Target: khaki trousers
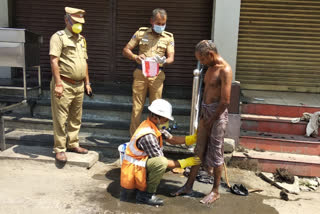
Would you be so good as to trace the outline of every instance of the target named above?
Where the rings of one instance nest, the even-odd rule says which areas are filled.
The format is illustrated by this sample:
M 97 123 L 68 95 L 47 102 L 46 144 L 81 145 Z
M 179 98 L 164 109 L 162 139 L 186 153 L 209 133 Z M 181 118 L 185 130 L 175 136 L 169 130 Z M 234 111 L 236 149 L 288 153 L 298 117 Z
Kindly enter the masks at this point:
M 64 88 L 63 95 L 60 99 L 55 96 L 54 93 L 55 82 L 52 80 L 50 85 L 51 93 L 51 106 L 53 123 L 54 135 L 54 152 L 65 152 L 67 148 L 74 148 L 79 146 L 79 139 L 78 134 L 80 130 L 81 124 L 82 112 L 82 108 L 84 93 L 84 83 L 77 84 L 73 84 L 66 82 L 62 81 L 63 86 Z
M 132 101 L 133 105 L 131 117 L 130 132 L 131 137 L 140 124 L 140 120 L 143 109 L 145 102 L 147 92 L 149 92 L 149 103 L 150 105 L 153 101 L 162 97 L 163 83 L 165 79 L 165 75 L 163 71 L 161 69 L 159 75 L 155 77 L 150 77 L 148 78 L 143 75 L 141 69 L 135 69 L 134 74 L 133 72 L 134 79 L 132 89 Z
M 157 157 L 149 158 L 147 161 L 146 168 L 147 166 L 147 192 L 150 193 L 155 193 L 160 182 L 166 170 L 168 165 L 168 161 L 166 157 L 160 156 L 162 157 Z

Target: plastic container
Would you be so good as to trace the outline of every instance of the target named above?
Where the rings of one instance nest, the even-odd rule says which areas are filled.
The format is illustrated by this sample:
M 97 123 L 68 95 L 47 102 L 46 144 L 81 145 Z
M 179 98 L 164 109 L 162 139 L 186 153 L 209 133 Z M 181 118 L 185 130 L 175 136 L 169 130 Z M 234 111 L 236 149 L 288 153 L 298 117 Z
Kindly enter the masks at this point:
M 120 159 L 119 157 L 120 163 L 120 165 L 121 167 L 122 163 L 124 156 L 126 148 L 129 143 L 126 143 L 119 145 L 118 148 Z

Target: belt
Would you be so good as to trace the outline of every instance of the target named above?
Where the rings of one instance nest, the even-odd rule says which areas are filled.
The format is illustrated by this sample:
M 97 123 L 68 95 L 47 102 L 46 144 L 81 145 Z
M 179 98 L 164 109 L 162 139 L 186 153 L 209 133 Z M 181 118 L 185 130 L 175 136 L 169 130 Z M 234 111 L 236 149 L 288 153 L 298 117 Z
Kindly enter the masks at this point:
M 137 64 L 136 68 L 142 70 L 142 65 L 141 64 Z M 163 66 L 159 66 L 159 69 L 162 70 L 163 70 L 164 67 Z
M 77 81 L 67 77 L 60 75 L 60 78 L 65 81 L 72 84 L 79 84 L 83 82 L 83 80 Z

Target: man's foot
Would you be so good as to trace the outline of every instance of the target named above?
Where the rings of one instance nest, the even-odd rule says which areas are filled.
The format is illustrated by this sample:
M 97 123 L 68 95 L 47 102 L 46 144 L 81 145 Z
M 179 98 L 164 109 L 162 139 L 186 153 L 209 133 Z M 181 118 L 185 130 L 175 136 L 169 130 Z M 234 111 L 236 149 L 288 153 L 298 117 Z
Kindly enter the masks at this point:
M 177 196 L 189 195 L 192 194 L 193 191 L 192 188 L 189 188 L 184 185 L 183 187 L 179 188 L 176 192 L 172 193 L 170 193 L 170 196 L 174 197 Z
M 213 203 L 220 198 L 220 194 L 218 193 L 216 193 L 212 191 L 213 192 L 211 192 L 200 201 L 200 203 L 207 204 L 211 204 Z
M 56 156 L 55 157 L 57 161 L 64 162 L 64 163 L 67 162 L 67 158 L 65 152 L 60 152 L 56 153 Z
M 68 149 L 68 151 L 82 154 L 87 154 L 88 152 L 88 150 L 79 146 L 80 147 L 76 147 L 74 148 Z
M 154 206 L 160 206 L 164 203 L 162 199 L 158 198 L 155 194 L 146 192 L 138 191 L 136 197 L 136 201 L 137 203 L 146 204 Z

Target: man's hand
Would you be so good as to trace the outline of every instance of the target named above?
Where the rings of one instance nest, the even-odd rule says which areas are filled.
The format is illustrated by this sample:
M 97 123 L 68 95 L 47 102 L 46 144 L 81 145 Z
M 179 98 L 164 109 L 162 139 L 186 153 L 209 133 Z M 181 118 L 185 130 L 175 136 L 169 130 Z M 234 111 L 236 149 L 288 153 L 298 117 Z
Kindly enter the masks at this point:
M 86 95 L 87 94 L 90 98 L 92 95 L 92 89 L 90 85 L 91 84 L 85 84 Z
M 58 84 L 55 85 L 54 93 L 56 97 L 60 99 L 63 95 L 63 91 L 64 89 L 62 83 Z
M 161 132 L 164 139 L 169 139 L 169 140 L 173 138 L 172 134 L 168 131 L 164 129 L 160 130 L 160 132 Z
M 185 136 L 185 144 L 188 146 L 195 144 L 197 140 L 197 129 L 193 135 L 191 135 Z
M 199 157 L 189 157 L 189 158 L 178 160 L 179 163 L 181 168 L 185 168 L 191 166 L 200 165 L 201 163 L 201 161 Z
M 142 64 L 142 60 L 145 60 L 146 56 L 143 54 L 139 54 L 141 55 L 135 55 L 134 61 L 135 60 L 138 64 Z
M 166 62 L 166 57 L 165 56 L 161 57 L 159 55 L 155 55 L 157 56 L 154 56 L 155 61 L 160 64 L 165 64 Z

